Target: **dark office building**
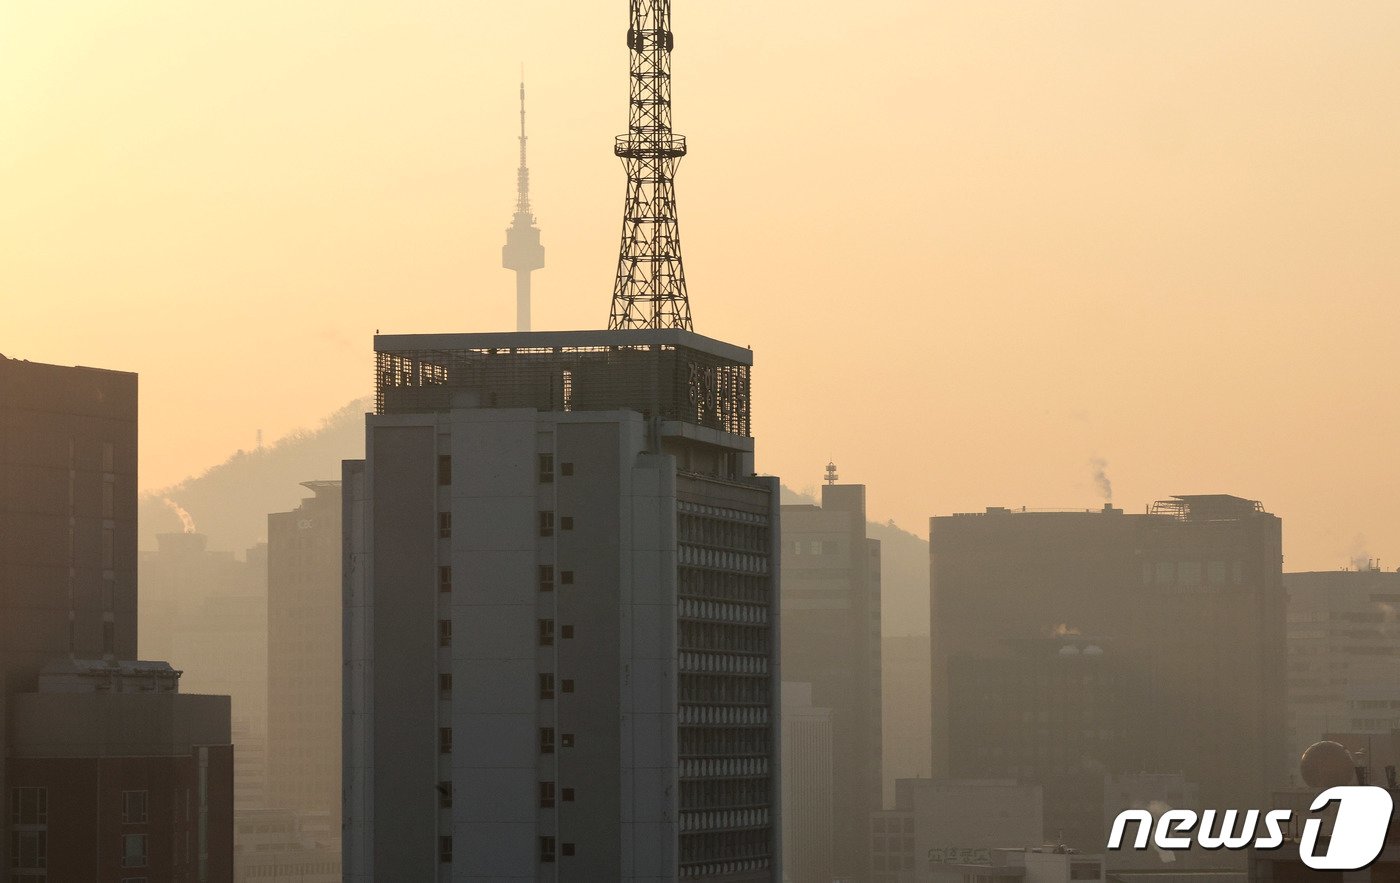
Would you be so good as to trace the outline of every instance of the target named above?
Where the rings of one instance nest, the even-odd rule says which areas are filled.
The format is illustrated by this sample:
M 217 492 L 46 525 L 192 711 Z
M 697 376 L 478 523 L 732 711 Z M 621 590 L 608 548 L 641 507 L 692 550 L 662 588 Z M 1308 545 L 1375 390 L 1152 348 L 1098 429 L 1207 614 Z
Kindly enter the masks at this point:
M 1256 502 L 1226 495 L 1173 497 L 1136 516 L 1106 506 L 1102 511 L 1034 512 L 999 509 L 930 519 L 931 581 L 933 770 L 935 777 L 1011 776 L 1046 784 L 1046 807 L 1073 805 L 1068 784 L 1083 779 L 1084 794 L 1102 793 L 1102 776 L 1128 772 L 1178 773 L 1198 786 L 1205 807 L 1265 807 L 1272 788 L 1284 781 L 1285 598 L 1281 583 L 1281 521 Z
M 782 618 L 784 625 L 782 668 L 784 682 L 810 683 L 812 705 L 830 709 L 831 746 L 831 867 L 824 869 L 824 877 L 859 879 L 869 866 L 867 826 L 871 813 L 882 809 L 881 751 L 882 737 L 880 542 L 866 537 L 865 485 L 835 484 L 834 467 L 830 467 L 830 481 L 821 487 L 821 505 L 783 505 Z M 805 805 L 786 806 L 791 826 L 801 827 Z
M 14 880 L 115 880 L 137 878 L 229 880 L 232 872 L 232 765 L 227 697 L 179 695 L 178 673 L 163 663 L 137 662 L 136 517 L 137 381 L 136 374 L 39 364 L 0 357 L 0 680 L 0 796 L 0 865 Z M 203 821 L 190 850 L 175 856 L 168 824 L 152 829 L 154 814 L 167 822 L 177 788 L 201 785 L 201 800 L 189 808 Z

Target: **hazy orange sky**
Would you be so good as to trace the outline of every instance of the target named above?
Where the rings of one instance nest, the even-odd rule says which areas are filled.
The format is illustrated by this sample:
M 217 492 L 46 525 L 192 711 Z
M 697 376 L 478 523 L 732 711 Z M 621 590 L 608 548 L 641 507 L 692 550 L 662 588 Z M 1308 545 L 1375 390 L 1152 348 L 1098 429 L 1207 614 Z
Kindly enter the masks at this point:
M 755 348 L 754 408 L 760 467 L 799 489 L 817 484 L 829 456 L 847 480 L 868 483 L 871 514 L 926 535 L 928 515 L 998 506 L 1096 507 L 1090 459 L 1106 459 L 1117 503 L 1133 510 L 1170 493 L 1233 493 L 1258 499 L 1285 519 L 1286 569 L 1331 569 L 1362 553 L 1400 566 L 1400 482 L 1394 401 L 1400 281 L 1400 6 L 1392 2 L 1013 2 L 676 0 L 675 127 L 691 141 L 677 184 L 696 331 Z M 621 0 L 195 2 L 70 3 L 0 0 L 0 353 L 141 372 L 142 487 L 162 487 L 252 445 L 259 427 L 271 441 L 370 390 L 372 333 L 512 329 L 513 277 L 498 266 L 515 186 L 516 82 L 521 61 L 529 79 L 533 194 L 549 262 L 535 277 L 536 328 L 601 327 L 608 312 L 625 180 L 610 139 L 626 127 L 626 3 Z

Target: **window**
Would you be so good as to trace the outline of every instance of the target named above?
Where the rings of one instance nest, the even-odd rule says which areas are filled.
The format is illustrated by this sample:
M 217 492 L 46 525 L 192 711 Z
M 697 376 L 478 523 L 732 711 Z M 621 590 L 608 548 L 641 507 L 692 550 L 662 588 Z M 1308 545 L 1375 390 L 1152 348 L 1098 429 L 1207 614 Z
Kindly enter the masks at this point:
M 539 806 L 542 808 L 551 808 L 555 806 L 555 783 L 551 781 L 541 781 L 539 784 Z
M 555 862 L 555 838 L 551 836 L 540 836 L 539 841 L 540 863 L 551 863 Z
M 452 478 L 452 456 L 444 454 L 438 456 L 437 467 L 437 484 L 440 486 L 447 486 L 451 484 Z
M 439 836 L 439 859 L 440 863 L 451 863 L 452 859 L 452 837 L 449 835 Z
M 123 838 L 123 850 L 122 867 L 145 867 L 147 863 L 147 834 L 125 834 Z
M 539 514 L 539 535 L 542 537 L 550 537 L 554 535 L 554 512 L 550 511 L 541 511 Z
M 543 673 L 539 675 L 539 698 L 543 700 L 554 699 L 554 675 L 551 673 Z
M 452 566 L 440 566 L 438 569 L 438 591 L 444 593 L 450 593 L 452 589 Z
M 123 824 L 145 824 L 147 820 L 147 791 L 142 790 L 123 791 Z
M 551 565 L 540 565 L 538 569 L 538 583 L 539 591 L 544 592 L 549 592 L 554 590 L 554 567 Z
M 560 526 L 562 530 L 570 531 L 573 530 L 574 524 L 574 519 L 570 516 L 563 516 L 560 520 Z
M 562 844 L 562 854 L 565 856 L 575 856 L 575 844 L 570 842 L 566 842 Z
M 570 733 L 564 733 L 561 737 L 561 744 L 563 748 L 570 748 L 574 747 L 574 734 Z
M 538 454 L 538 479 L 539 483 L 553 483 L 554 479 L 554 459 L 552 454 Z
M 564 585 L 570 585 L 574 584 L 574 572 L 570 570 L 565 570 L 560 572 L 560 582 Z
M 439 632 L 439 647 L 448 647 L 451 645 L 452 633 L 452 624 L 451 620 L 438 620 Z
M 554 643 L 554 620 L 550 619 L 538 619 L 538 641 L 540 646 L 552 646 Z
M 1207 567 L 1207 574 L 1208 582 L 1213 585 L 1222 585 L 1226 583 L 1228 579 L 1227 572 L 1228 568 L 1226 562 L 1222 561 L 1209 561 Z
M 443 781 L 438 783 L 437 788 L 439 795 L 439 806 L 444 809 L 452 807 L 453 787 L 452 782 L 448 781 Z
M 31 787 L 15 787 L 11 793 L 11 823 L 16 826 L 31 825 L 42 825 L 47 823 L 47 792 L 45 788 Z
M 574 636 L 574 627 L 571 625 L 565 625 L 561 627 L 561 634 L 563 639 L 572 639 Z
M 563 802 L 573 802 L 575 799 L 575 790 L 572 788 L 563 788 L 561 794 Z
M 452 751 L 452 728 L 448 727 L 439 728 L 439 750 L 441 754 L 450 754 Z
M 439 673 L 439 691 L 441 699 L 450 699 L 452 690 L 452 675 L 449 673 Z
M 571 679 L 565 679 L 562 681 L 561 688 L 563 693 L 574 693 L 574 681 Z
M 446 539 L 451 537 L 452 521 L 451 511 L 438 512 L 438 532 L 439 538 Z
M 114 518 L 114 484 L 110 481 L 104 481 L 102 485 L 102 518 Z
M 565 462 L 560 465 L 561 476 L 570 477 L 574 475 L 574 464 L 571 462 Z
M 551 727 L 542 727 L 539 731 L 539 752 L 542 754 L 552 754 L 555 750 L 555 730 Z
M 109 656 L 115 654 L 115 624 L 111 621 L 103 621 L 103 654 Z
M 47 833 L 43 831 L 12 831 L 11 836 L 11 867 L 15 870 L 38 870 L 47 868 Z
M 1184 561 L 1177 564 L 1177 583 L 1184 586 L 1200 586 L 1202 572 L 1201 563 L 1197 561 Z
M 102 530 L 102 560 L 104 569 L 113 569 L 115 557 L 115 532 L 113 528 L 105 527 Z

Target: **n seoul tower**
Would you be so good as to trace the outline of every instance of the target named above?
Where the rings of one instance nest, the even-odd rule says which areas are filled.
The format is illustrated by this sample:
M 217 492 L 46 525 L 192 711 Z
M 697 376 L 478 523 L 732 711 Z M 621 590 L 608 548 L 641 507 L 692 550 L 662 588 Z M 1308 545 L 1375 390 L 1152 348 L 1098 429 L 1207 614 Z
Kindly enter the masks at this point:
M 522 77 L 520 88 L 520 131 L 519 140 L 520 162 L 517 179 L 517 202 L 512 224 L 506 231 L 507 239 L 502 251 L 503 268 L 516 272 L 517 310 L 517 331 L 531 331 L 531 271 L 543 268 L 545 251 L 540 240 L 541 234 L 531 210 L 529 195 L 529 172 L 527 164 L 527 138 L 525 126 L 525 85 Z

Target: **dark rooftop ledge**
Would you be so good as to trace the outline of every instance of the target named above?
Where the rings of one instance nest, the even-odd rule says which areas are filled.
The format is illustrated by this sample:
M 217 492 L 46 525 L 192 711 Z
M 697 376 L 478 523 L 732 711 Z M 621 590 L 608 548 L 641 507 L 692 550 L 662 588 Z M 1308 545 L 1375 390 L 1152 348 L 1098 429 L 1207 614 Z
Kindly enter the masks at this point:
M 616 347 L 685 347 L 745 365 L 752 365 L 752 350 L 680 329 L 621 329 L 613 330 L 458 333 L 400 334 L 379 334 L 373 339 L 376 353 L 395 353 L 432 350 L 448 352 L 469 350 L 473 351 L 521 349 L 526 351 L 585 349 Z

